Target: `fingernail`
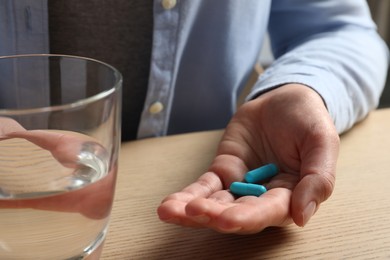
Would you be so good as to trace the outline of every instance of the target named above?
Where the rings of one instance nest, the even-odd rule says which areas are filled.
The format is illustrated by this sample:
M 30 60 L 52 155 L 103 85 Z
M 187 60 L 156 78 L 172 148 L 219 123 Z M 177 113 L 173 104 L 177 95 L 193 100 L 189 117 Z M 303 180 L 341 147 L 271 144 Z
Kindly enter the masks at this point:
M 310 201 L 305 208 L 302 213 L 302 221 L 303 219 L 302 227 L 306 225 L 310 218 L 314 215 L 316 208 L 316 203 L 314 201 Z
M 210 217 L 206 215 L 197 215 L 199 216 L 194 216 L 193 215 L 192 220 L 200 224 L 205 224 L 209 223 L 210 219 Z

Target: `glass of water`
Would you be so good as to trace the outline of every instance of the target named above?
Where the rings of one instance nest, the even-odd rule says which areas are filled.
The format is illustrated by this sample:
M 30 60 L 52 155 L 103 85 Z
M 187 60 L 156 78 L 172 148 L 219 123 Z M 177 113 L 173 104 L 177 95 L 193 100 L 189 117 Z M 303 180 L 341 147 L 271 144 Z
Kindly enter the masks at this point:
M 39 55 L 0 56 L 0 259 L 98 259 L 106 235 L 113 200 L 118 162 L 118 153 L 120 145 L 121 74 L 112 66 L 96 60 L 80 57 L 61 55 Z

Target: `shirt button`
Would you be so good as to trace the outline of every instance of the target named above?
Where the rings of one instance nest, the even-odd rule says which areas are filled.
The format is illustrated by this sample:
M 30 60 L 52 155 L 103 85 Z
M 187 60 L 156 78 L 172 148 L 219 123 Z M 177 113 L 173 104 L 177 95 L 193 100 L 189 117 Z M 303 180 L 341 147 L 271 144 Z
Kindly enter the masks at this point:
M 149 113 L 154 114 L 160 113 L 164 108 L 164 105 L 160 102 L 157 101 L 150 105 L 149 109 Z
M 162 4 L 163 8 L 167 10 L 171 9 L 176 6 L 177 0 L 162 0 Z

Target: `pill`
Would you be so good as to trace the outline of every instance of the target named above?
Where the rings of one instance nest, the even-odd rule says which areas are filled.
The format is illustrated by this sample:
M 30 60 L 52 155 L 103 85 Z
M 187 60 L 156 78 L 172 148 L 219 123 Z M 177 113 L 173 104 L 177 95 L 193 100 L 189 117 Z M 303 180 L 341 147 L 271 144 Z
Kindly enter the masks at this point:
M 266 165 L 265 165 L 250 171 L 245 174 L 244 178 L 246 182 L 251 183 L 256 183 L 258 182 L 274 176 L 278 173 L 278 167 L 274 164 L 268 164 Z
M 230 190 L 233 194 L 241 196 L 253 195 L 254 196 L 259 196 L 267 191 L 267 189 L 262 185 L 249 183 L 237 182 L 233 182 L 230 186 Z

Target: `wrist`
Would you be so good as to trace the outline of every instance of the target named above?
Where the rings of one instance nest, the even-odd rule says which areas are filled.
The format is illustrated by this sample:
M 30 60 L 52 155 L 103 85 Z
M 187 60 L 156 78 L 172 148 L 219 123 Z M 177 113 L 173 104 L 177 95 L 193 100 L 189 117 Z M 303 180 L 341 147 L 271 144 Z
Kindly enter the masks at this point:
M 272 89 L 256 97 L 255 99 L 266 100 L 270 101 L 271 100 L 290 103 L 291 102 L 306 102 L 308 101 L 317 103 L 317 105 L 322 104 L 326 109 L 326 104 L 322 97 L 319 93 L 309 86 L 297 83 L 290 83 L 288 84 L 282 85 Z

